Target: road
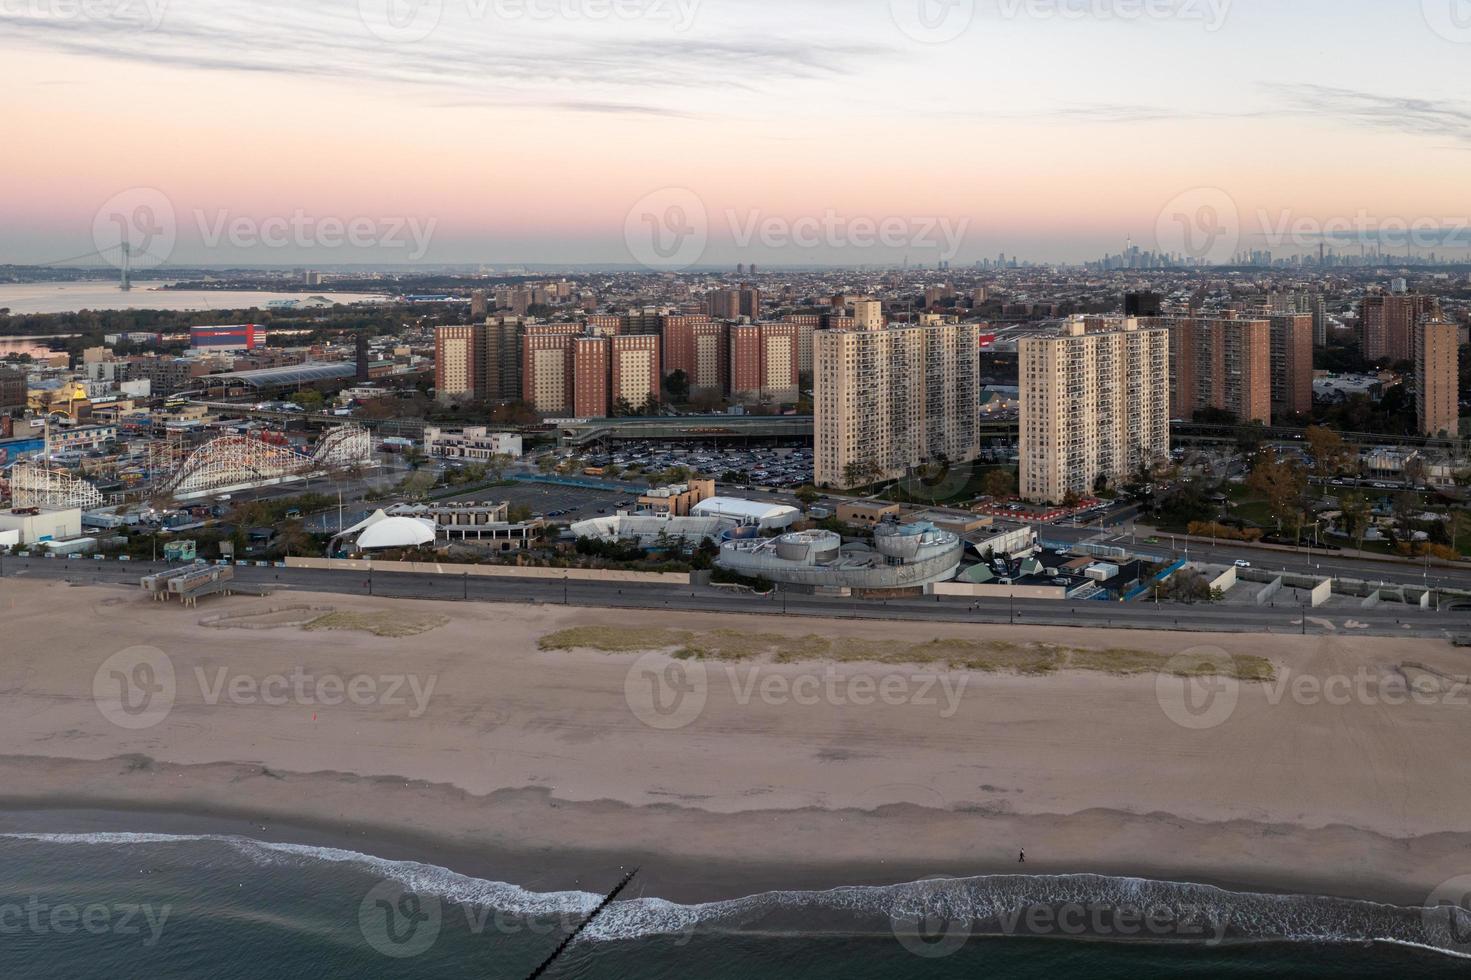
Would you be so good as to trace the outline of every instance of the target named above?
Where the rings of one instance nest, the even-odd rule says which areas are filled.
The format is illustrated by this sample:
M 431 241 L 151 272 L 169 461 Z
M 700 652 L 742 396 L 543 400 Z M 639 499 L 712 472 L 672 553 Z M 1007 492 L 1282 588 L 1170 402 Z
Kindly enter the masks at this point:
M 1471 611 L 1423 611 L 1416 608 L 1388 606 L 1369 611 L 1334 609 L 1308 615 L 1305 625 L 1301 608 L 1289 601 L 1260 609 L 1237 606 L 1015 600 L 979 600 L 928 597 L 898 600 L 861 600 L 790 594 L 767 598 L 708 587 L 508 579 L 447 575 L 390 573 L 372 575 L 326 570 L 236 567 L 240 581 L 306 591 L 401 598 L 555 604 L 595 607 L 736 613 L 775 616 L 1067 626 L 1220 632 L 1331 633 L 1443 637 L 1471 632 Z M 21 558 L 0 558 L 0 578 L 26 577 L 89 584 L 136 584 L 142 575 L 167 567 L 163 563 Z
M 1125 516 L 1107 518 L 1108 526 L 1059 524 L 1038 526 L 1040 538 L 1069 544 L 1085 542 L 1137 549 L 1143 552 L 1227 567 L 1239 560 L 1249 562 L 1258 570 L 1315 575 L 1397 585 L 1423 586 L 1471 591 L 1471 564 L 1461 568 L 1432 564 L 1428 566 L 1402 562 L 1344 557 L 1333 552 L 1305 548 L 1300 551 L 1282 551 L 1256 546 L 1227 543 L 1212 544 L 1173 537 L 1168 532 L 1154 532 L 1158 544 L 1147 543 L 1145 533 L 1133 534 Z

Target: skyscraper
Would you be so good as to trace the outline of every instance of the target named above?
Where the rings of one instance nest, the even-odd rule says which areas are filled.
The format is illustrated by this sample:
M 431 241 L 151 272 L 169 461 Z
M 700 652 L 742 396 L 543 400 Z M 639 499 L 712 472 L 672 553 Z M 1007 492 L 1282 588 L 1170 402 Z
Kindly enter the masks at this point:
M 962 463 L 978 456 L 978 324 L 878 327 L 818 330 L 814 335 L 815 425 L 815 480 L 822 486 L 845 486 L 904 476 L 913 466 L 942 459 Z M 872 324 L 873 313 L 863 315 Z
M 1175 418 L 1190 419 L 1200 410 L 1211 408 L 1231 413 L 1238 421 L 1270 423 L 1272 410 L 1271 365 L 1271 327 L 1266 319 L 1173 317 L 1143 319 L 1142 327 L 1168 329 L 1170 341 L 1170 411 Z
M 1414 339 L 1415 327 L 1423 317 L 1438 312 L 1437 302 L 1434 297 L 1423 294 L 1387 294 L 1375 292 L 1365 296 L 1361 309 L 1360 338 L 1363 356 L 1370 361 L 1385 359 L 1395 362 L 1414 360 Z
M 1021 494 L 1035 502 L 1061 503 L 1071 494 L 1082 498 L 1092 493 L 1100 476 L 1117 485 L 1145 467 L 1168 456 L 1170 445 L 1168 388 L 1170 335 L 1164 328 L 1144 326 L 1135 318 L 1072 318 L 1055 336 L 1027 337 L 1019 340 Z
M 727 324 L 713 320 L 705 314 L 663 316 L 660 322 L 661 349 L 663 361 L 661 369 L 664 378 L 679 370 L 685 374 L 691 391 L 711 391 L 723 394 L 727 388 L 728 330 Z
M 1312 313 L 1271 313 L 1269 317 L 1271 345 L 1271 410 L 1273 423 L 1281 424 L 1296 415 L 1306 415 L 1312 411 L 1313 340 L 1314 319 Z
M 735 398 L 750 402 L 770 401 L 778 403 L 795 401 L 797 396 L 799 365 L 799 326 L 791 323 L 770 322 L 758 324 L 736 324 L 729 327 L 731 394 Z
M 1459 331 L 1457 325 L 1439 316 L 1426 316 L 1415 326 L 1416 404 L 1420 432 L 1424 435 L 1459 437 L 1459 390 L 1458 349 Z
M 483 370 L 485 355 L 485 329 L 483 324 L 441 326 L 435 329 L 435 380 L 436 396 L 440 399 L 468 399 L 479 400 L 485 397 Z

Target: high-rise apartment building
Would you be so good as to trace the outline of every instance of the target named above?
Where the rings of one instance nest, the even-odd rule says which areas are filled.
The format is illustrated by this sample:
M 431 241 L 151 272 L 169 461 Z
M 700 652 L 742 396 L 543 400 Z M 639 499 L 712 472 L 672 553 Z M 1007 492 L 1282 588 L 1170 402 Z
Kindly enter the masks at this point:
M 815 431 L 815 479 L 820 485 L 843 486 L 901 477 L 916 465 L 943 459 L 956 463 L 971 460 L 979 453 L 978 323 L 884 327 L 880 318 L 878 327 L 818 330 L 814 335 Z M 874 313 L 864 311 L 862 322 L 874 323 Z
M 562 331 L 547 331 L 534 327 L 522 335 L 522 399 L 536 411 L 542 413 L 559 413 L 571 411 L 574 390 L 571 383 L 573 363 L 572 351 L 579 337 Z
M 1415 326 L 1416 400 L 1417 416 L 1422 435 L 1459 437 L 1459 330 L 1456 324 L 1438 316 L 1427 316 Z
M 650 401 L 659 402 L 660 370 L 660 341 L 656 335 L 589 336 L 567 331 L 568 324 L 535 326 L 523 336 L 523 399 L 543 414 L 569 413 L 579 418 L 602 418 L 624 411 L 642 410 Z
M 756 324 L 736 324 L 729 327 L 731 393 L 734 398 L 750 402 L 790 402 L 796 400 L 798 387 L 800 326 L 780 321 Z
M 872 299 L 855 299 L 849 305 L 858 330 L 873 330 L 880 329 L 885 325 L 885 320 L 881 301 Z
M 719 319 L 733 320 L 744 317 L 754 320 L 760 318 L 762 305 L 762 295 L 760 290 L 751 283 L 742 283 L 739 288 L 730 288 L 713 290 L 706 295 L 706 311 L 709 316 Z
M 661 376 L 661 344 L 659 336 L 645 335 L 609 337 L 609 410 L 621 403 L 634 410 L 640 410 L 649 402 L 660 402 Z
M 437 397 L 444 400 L 455 399 L 481 400 L 485 397 L 484 367 L 486 354 L 484 324 L 442 326 L 435 329 L 435 385 Z
M 1266 319 L 1242 318 L 1169 317 L 1143 319 L 1141 325 L 1148 328 L 1162 327 L 1168 330 L 1170 339 L 1170 410 L 1175 418 L 1190 419 L 1200 410 L 1212 408 L 1231 413 L 1238 421 L 1270 423 L 1272 410 L 1271 365 L 1271 325 Z
M 1370 361 L 1387 359 L 1392 362 L 1411 361 L 1415 359 L 1414 345 L 1416 333 L 1415 329 L 1422 318 L 1439 312 L 1435 297 L 1423 294 L 1396 294 L 1370 293 L 1364 297 L 1361 309 L 1360 340 L 1363 356 Z
M 1161 315 L 1162 310 L 1163 296 L 1157 292 L 1147 291 L 1131 291 L 1124 294 L 1124 310 L 1126 316 L 1141 317 L 1156 317 Z
M 661 318 L 660 332 L 663 361 L 661 369 L 664 377 L 681 370 L 688 380 L 691 391 L 713 391 L 723 393 L 727 388 L 728 337 L 727 324 L 713 320 L 706 314 L 670 315 Z
M 609 340 L 604 337 L 578 337 L 573 339 L 569 351 L 571 365 L 568 374 L 571 390 L 571 412 L 575 417 L 584 418 L 608 417 L 610 404 L 609 385 Z
M 1168 379 L 1171 344 L 1168 329 L 1146 326 L 1138 318 L 1074 318 L 1068 321 L 1055 336 L 1026 337 L 1019 341 L 1021 494 L 1035 502 L 1062 503 L 1071 494 L 1082 498 L 1092 493 L 1101 477 L 1114 484 L 1127 480 L 1142 468 L 1168 456 L 1170 447 Z
M 1313 350 L 1314 316 L 1310 313 L 1273 313 L 1268 316 L 1270 327 L 1270 343 L 1271 411 L 1273 421 L 1278 424 L 1291 420 L 1293 416 L 1310 414 L 1312 407 Z

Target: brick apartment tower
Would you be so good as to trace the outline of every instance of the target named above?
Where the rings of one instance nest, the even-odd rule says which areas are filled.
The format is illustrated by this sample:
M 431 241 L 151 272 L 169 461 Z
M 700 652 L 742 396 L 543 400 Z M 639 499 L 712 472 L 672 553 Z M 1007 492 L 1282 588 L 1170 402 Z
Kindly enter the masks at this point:
M 715 391 L 723 394 L 728 388 L 729 341 L 727 324 L 715 321 L 705 314 L 665 315 L 660 321 L 661 352 L 663 360 L 661 368 L 663 378 L 677 370 L 684 372 L 692 392 L 700 390 Z
M 729 329 L 731 392 L 733 397 L 749 402 L 771 401 L 778 403 L 796 401 L 798 385 L 800 328 L 795 323 L 732 324 Z
M 1279 423 L 1289 420 L 1294 416 L 1310 414 L 1312 407 L 1313 349 L 1315 329 L 1313 313 L 1274 313 L 1269 316 L 1271 343 L 1271 407 L 1273 421 Z
M 1203 318 L 1183 317 L 1179 318 L 1147 318 L 1140 321 L 1141 328 L 1166 328 L 1170 339 L 1170 410 L 1174 418 L 1191 419 L 1200 409 L 1213 408 L 1230 412 L 1240 421 L 1270 424 L 1272 414 L 1271 355 L 1271 325 L 1267 319 Z
M 439 399 L 483 399 L 486 395 L 483 368 L 485 357 L 485 329 L 483 324 L 442 326 L 435 329 L 435 382 L 436 394 Z
M 1416 404 L 1420 433 L 1427 436 L 1446 436 L 1454 438 L 1459 437 L 1459 327 L 1439 316 L 1426 316 L 1415 328 L 1415 355 L 1417 383 Z
M 570 368 L 566 375 L 571 381 L 572 414 L 579 418 L 601 418 L 609 415 L 610 398 L 609 389 L 609 340 L 603 337 L 575 337 L 568 348 Z
M 1438 313 L 1437 299 L 1428 295 L 1370 293 L 1364 297 L 1361 310 L 1360 339 L 1363 356 L 1372 362 L 1386 358 L 1393 362 L 1413 361 L 1415 357 L 1414 346 L 1416 327 L 1424 317 Z

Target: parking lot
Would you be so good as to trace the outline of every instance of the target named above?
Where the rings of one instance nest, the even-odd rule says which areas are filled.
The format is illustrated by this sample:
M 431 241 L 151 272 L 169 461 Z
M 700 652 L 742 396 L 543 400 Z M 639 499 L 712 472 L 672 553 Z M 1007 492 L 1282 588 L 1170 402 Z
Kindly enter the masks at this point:
M 727 448 L 698 443 L 628 443 L 608 453 L 592 453 L 582 457 L 584 465 L 594 467 L 641 467 L 645 475 L 680 465 L 720 481 L 728 473 L 745 474 L 751 486 L 782 488 L 795 488 L 812 481 L 813 465 L 812 450 L 806 447 L 780 448 Z M 741 486 L 748 481 L 734 481 Z
M 621 507 L 631 509 L 636 505 L 637 494 L 631 491 L 625 493 L 534 483 L 518 483 L 512 486 L 497 487 L 449 499 L 456 501 L 508 501 L 512 507 L 524 506 L 534 514 L 558 523 L 570 523 L 616 512 Z

